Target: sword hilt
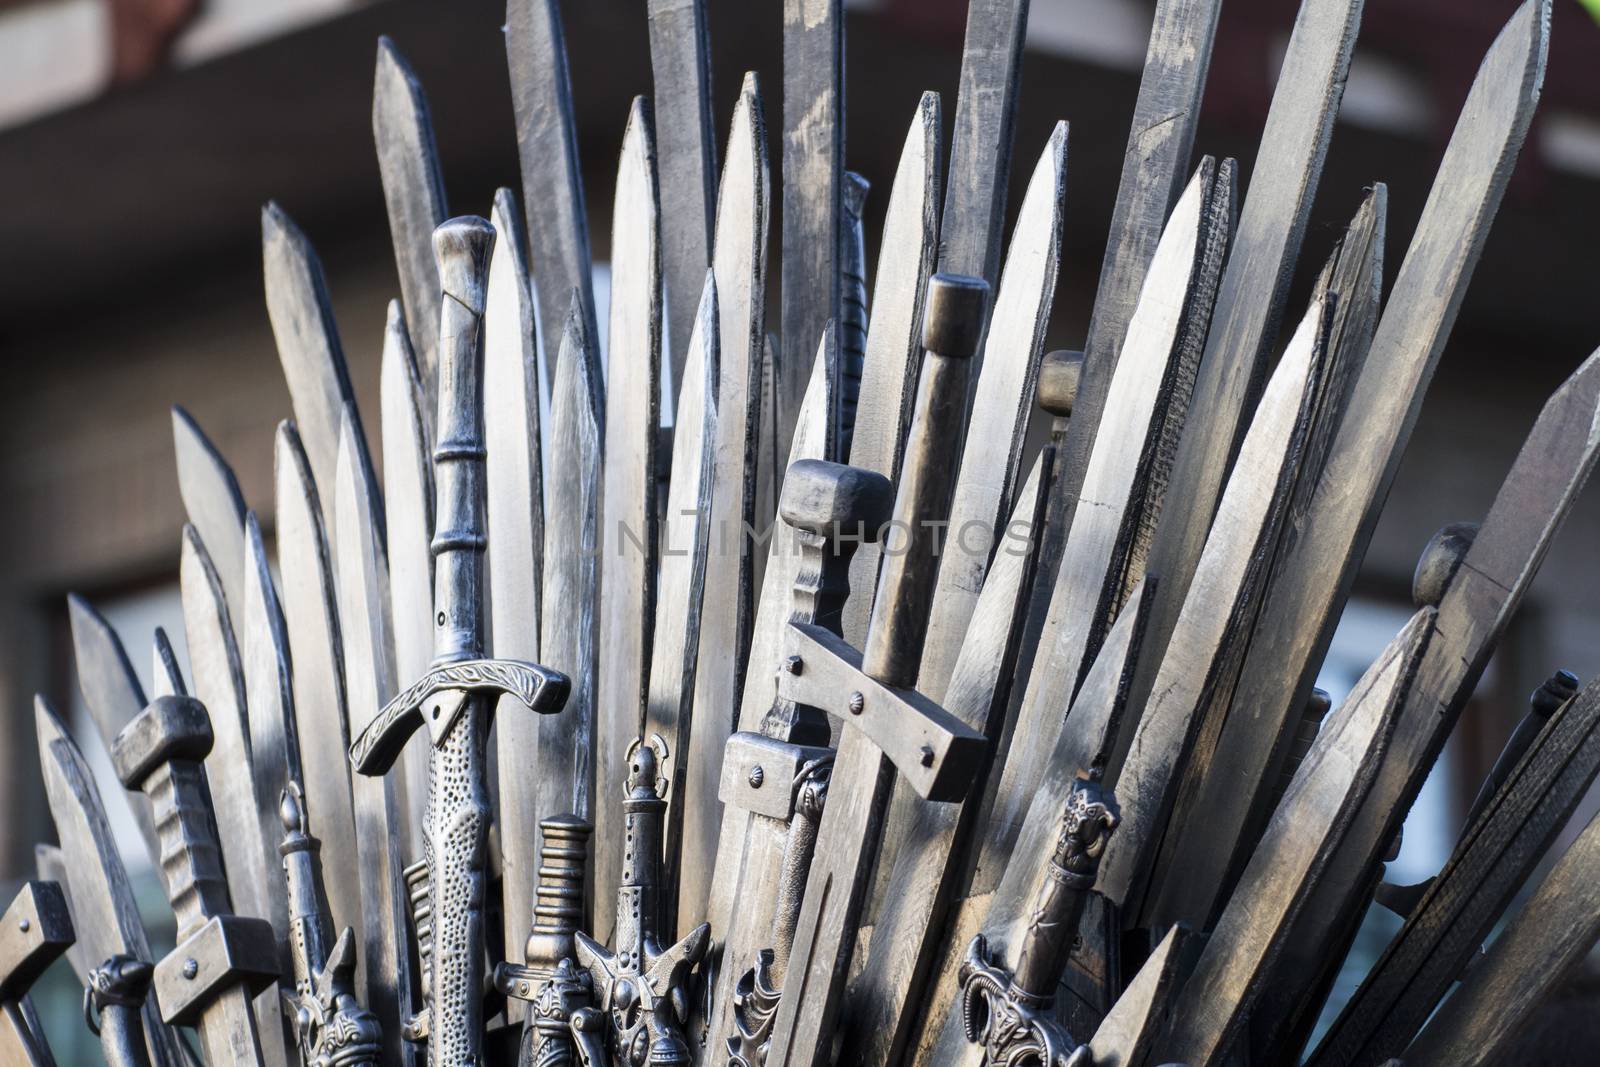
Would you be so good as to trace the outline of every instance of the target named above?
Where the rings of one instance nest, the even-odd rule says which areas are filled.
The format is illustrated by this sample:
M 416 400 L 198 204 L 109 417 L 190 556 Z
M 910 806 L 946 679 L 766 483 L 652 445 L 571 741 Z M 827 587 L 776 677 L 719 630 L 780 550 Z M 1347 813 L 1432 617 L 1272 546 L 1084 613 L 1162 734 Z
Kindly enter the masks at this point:
M 156 698 L 117 735 L 110 754 L 119 779 L 126 788 L 144 793 L 150 800 L 162 853 L 158 864 L 177 923 L 177 948 L 156 967 L 157 998 L 165 1022 L 191 1026 L 211 1003 L 226 990 L 242 985 L 255 994 L 278 978 L 277 949 L 271 925 L 266 919 L 233 915 L 202 763 L 214 741 L 207 708 L 193 697 L 165 696 Z
M 439 344 L 438 440 L 433 456 L 436 493 L 436 524 L 431 550 L 435 560 L 435 662 L 478 657 L 482 652 L 482 561 L 486 546 L 484 487 L 486 454 L 482 412 L 482 334 L 489 262 L 495 239 L 494 227 L 481 217 L 464 216 L 447 220 L 434 230 L 433 243 L 442 293 Z
M 153 976 L 153 966 L 125 954 L 109 958 L 86 975 L 83 1003 L 84 1018 L 88 1029 L 100 1039 L 103 1054 L 108 1067 L 150 1067 L 142 1019 L 142 1009 L 147 999 Z

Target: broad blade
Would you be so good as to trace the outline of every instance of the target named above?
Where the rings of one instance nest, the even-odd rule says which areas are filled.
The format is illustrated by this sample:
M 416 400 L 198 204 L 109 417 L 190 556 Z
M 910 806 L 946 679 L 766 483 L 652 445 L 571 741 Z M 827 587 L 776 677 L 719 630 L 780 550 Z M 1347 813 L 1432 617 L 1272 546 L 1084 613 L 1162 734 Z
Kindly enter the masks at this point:
M 1329 719 L 1283 799 L 1173 1009 L 1172 1029 L 1158 1044 L 1163 1060 L 1205 1067 L 1223 1062 L 1251 1007 L 1284 933 L 1341 839 L 1384 759 L 1399 712 L 1434 624 L 1435 610 L 1430 608 L 1417 613 Z
M 655 619 L 657 538 L 656 489 L 656 428 L 658 424 L 661 305 L 659 216 L 653 135 L 647 101 L 638 97 L 631 108 L 620 159 L 613 214 L 612 287 L 607 355 L 605 480 L 600 629 L 607 639 L 599 670 L 595 809 L 594 900 L 612 902 L 620 877 L 624 843 L 621 806 L 627 747 L 641 730 L 650 662 L 649 623 Z M 601 944 L 609 941 L 612 921 L 607 906 L 595 909 L 593 934 Z
M 938 250 L 938 189 L 941 177 L 942 112 L 938 93 L 924 92 L 907 133 L 891 190 L 882 235 L 860 389 L 848 457 L 850 464 L 896 479 L 912 410 L 921 355 L 921 329 L 927 284 Z M 850 564 L 851 595 L 844 605 L 843 636 L 857 647 L 864 638 L 877 580 L 882 548 L 874 541 L 859 545 Z
M 387 569 L 376 530 L 380 506 L 358 460 L 353 421 L 343 421 L 334 503 L 334 550 L 338 587 L 338 612 L 344 644 L 345 679 L 351 734 L 358 737 L 392 696 L 394 688 L 388 619 Z M 400 818 L 391 777 L 351 776 L 364 924 L 360 957 L 366 965 L 365 1005 L 385 1021 L 410 1019 L 411 961 L 409 953 L 407 895 L 402 879 Z M 415 1060 L 392 1022 L 384 1027 L 384 1063 L 390 1067 Z
M 665 739 L 669 759 L 662 770 L 668 781 L 667 796 L 681 799 L 693 747 L 693 703 L 704 598 L 718 432 L 719 349 L 717 291 L 712 272 L 707 271 L 675 421 L 671 477 L 662 536 L 650 678 L 642 737 Z M 681 856 L 673 845 L 681 839 L 683 804 L 669 804 L 663 840 L 669 843 L 662 864 L 661 923 L 670 931 L 675 925 L 675 894 Z
M 592 287 L 589 239 L 572 107 L 570 80 L 557 0 L 507 0 L 505 37 L 529 244 L 530 272 L 540 298 L 542 350 L 547 354 L 559 351 L 564 317 L 572 294 L 576 292 L 587 338 L 598 338 Z
M 1143 1064 L 1155 1040 L 1169 1025 L 1171 1007 L 1181 978 L 1185 949 L 1190 943 L 1190 931 L 1181 925 L 1170 929 L 1119 997 L 1089 1043 L 1092 1061 L 1098 1067 L 1138 1067 Z
M 360 879 L 350 771 L 346 756 L 349 740 L 343 657 L 331 553 L 323 517 L 332 511 L 332 481 L 326 511 L 294 425 L 285 421 L 278 426 L 275 456 L 276 506 L 276 543 L 292 676 L 296 731 L 302 742 L 300 750 L 302 781 L 309 832 L 322 843 L 321 861 L 334 930 L 348 925 L 362 930 Z
M 145 695 L 117 634 L 107 621 L 85 599 L 70 593 L 67 599 L 78 683 L 85 703 L 108 753 L 117 734 L 145 708 Z M 144 795 L 130 792 L 127 797 L 148 854 L 153 860 L 161 856 L 149 800 Z
M 449 216 L 426 96 L 412 69 L 389 38 L 379 37 L 374 86 L 372 123 L 408 333 L 416 347 L 421 378 L 429 412 L 437 389 L 439 279 L 432 244 L 432 231 Z
M 713 206 L 717 203 L 715 134 L 711 96 L 711 72 L 704 0 L 653 0 L 647 5 L 663 201 L 662 238 L 667 322 L 673 385 L 680 390 L 684 382 L 687 353 L 705 272 L 711 264 Z
M 125 954 L 151 962 L 152 954 L 127 875 L 104 812 L 98 789 L 87 763 L 48 703 L 41 696 L 35 699 L 35 718 L 40 760 L 50 808 L 61 847 L 61 855 L 71 887 L 71 911 L 77 939 L 74 951 L 95 966 L 112 955 Z M 143 1009 L 145 1039 L 153 1067 L 184 1067 L 179 1036 L 162 1023 L 153 990 Z
M 496 658 L 542 662 L 539 624 L 545 533 L 541 454 L 540 392 L 533 301 L 526 275 L 520 217 L 510 190 L 497 190 L 491 219 L 498 235 L 489 267 L 483 342 L 483 420 L 486 450 L 488 606 L 492 651 Z M 535 803 L 537 775 L 528 773 L 528 758 L 534 750 L 540 716 L 531 715 L 514 696 L 502 697 L 493 727 L 499 769 L 497 822 L 501 855 L 504 944 L 509 947 L 524 942 L 533 914 L 540 812 Z M 507 1002 L 512 1021 L 520 1021 L 525 1002 L 513 999 Z
M 245 503 L 234 474 L 226 461 L 185 409 L 174 406 L 172 413 L 179 488 L 189 520 L 204 541 L 214 561 L 228 609 L 236 613 L 242 608 L 245 560 L 244 537 Z
M 990 316 L 984 358 L 971 408 L 970 424 L 982 430 L 967 437 L 950 511 L 917 688 L 935 701 L 941 701 L 968 629 L 1015 485 L 1056 281 L 1066 182 L 1067 125 L 1057 123 L 1029 181 Z
M 718 202 L 718 228 L 713 266 L 716 283 L 720 347 L 714 471 L 710 512 L 710 535 L 692 713 L 692 746 L 683 754 L 687 770 L 677 802 L 682 817 L 679 845 L 678 935 L 686 934 L 704 920 L 722 815 L 718 794 L 724 746 L 734 727 L 750 642 L 755 540 L 762 530 L 755 515 L 757 439 L 760 411 L 769 179 L 759 83 L 753 73 L 746 76 L 734 114 Z
M 263 265 L 268 312 L 295 415 L 296 424 L 317 485 L 330 491 L 334 481 L 341 414 L 346 405 L 354 405 L 354 396 L 321 263 L 307 238 L 277 203 L 268 203 L 262 210 Z M 370 478 L 371 462 L 358 421 L 357 437 Z M 324 524 L 331 522 L 331 511 L 320 516 Z M 331 507 L 331 494 L 323 502 Z

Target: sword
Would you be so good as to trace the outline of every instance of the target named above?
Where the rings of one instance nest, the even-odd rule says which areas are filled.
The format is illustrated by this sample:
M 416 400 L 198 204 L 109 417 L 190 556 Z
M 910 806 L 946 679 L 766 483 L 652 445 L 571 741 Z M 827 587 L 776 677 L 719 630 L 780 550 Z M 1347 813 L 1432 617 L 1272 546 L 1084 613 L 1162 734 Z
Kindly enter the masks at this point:
M 980 343 L 988 284 L 970 277 L 937 275 L 930 281 L 924 329 L 925 355 L 913 424 L 892 523 L 901 533 L 903 550 L 886 558 L 864 654 L 817 626 L 791 626 L 790 647 L 803 669 L 781 680 L 788 700 L 825 709 L 845 719 L 830 792 L 810 870 L 793 952 L 805 967 L 789 972 L 774 1026 L 768 1067 L 809 1067 L 825 1059 L 837 1016 L 888 793 L 897 769 L 923 797 L 941 801 L 959 799 L 983 758 L 985 738 L 921 694 L 906 688 L 915 678 L 931 587 L 935 524 L 947 514 L 956 439 L 948 424 L 962 417 L 970 372 L 967 362 Z
M 189 414 L 179 406 L 172 409 L 174 440 L 179 489 L 189 521 L 205 544 L 214 563 L 222 598 L 231 613 L 242 611 L 245 561 L 244 526 L 246 507 L 234 473 L 224 458 Z
M 189 695 L 174 651 L 164 628 L 157 626 L 153 633 L 152 646 L 152 696 Z
M 441 225 L 434 238 L 444 298 L 441 316 L 439 442 L 434 456 L 439 505 L 433 548 L 436 574 L 436 661 L 430 672 L 395 697 L 357 736 L 351 747 L 351 763 L 364 775 L 381 776 L 393 766 L 410 734 L 426 725 L 430 739 L 428 831 L 425 838 L 432 906 L 434 946 L 429 1024 L 429 1057 L 432 1062 L 477 1062 L 483 1035 L 481 998 L 484 975 L 485 853 L 489 816 L 484 748 L 491 700 L 501 692 L 516 694 L 531 711 L 558 712 L 566 697 L 567 679 L 551 671 L 515 661 L 482 659 L 483 458 L 480 371 L 485 274 L 495 232 L 485 220 L 462 218 Z
M 199 701 L 186 697 L 158 697 L 119 735 L 110 755 L 120 782 L 150 797 L 167 862 L 159 867 L 177 923 L 177 947 L 154 968 L 155 995 L 166 1023 L 195 1027 L 208 1063 L 266 1063 L 258 1037 L 252 996 L 272 986 L 279 974 L 277 941 L 268 920 L 233 914 L 221 863 L 222 856 L 205 790 L 202 760 L 212 747 L 212 733 L 208 712 Z
M 838 324 L 841 356 L 838 396 L 838 452 L 847 455 L 851 449 L 864 365 L 868 315 L 866 284 L 866 257 L 863 218 L 871 186 L 866 178 L 852 171 L 844 171 L 841 189 L 840 260 L 841 305 Z
M 18 1067 L 55 1067 L 43 1032 L 36 1027 L 28 992 L 45 969 L 63 954 L 76 938 L 64 894 L 55 883 L 30 881 L 24 884 L 0 918 L 0 1060 Z

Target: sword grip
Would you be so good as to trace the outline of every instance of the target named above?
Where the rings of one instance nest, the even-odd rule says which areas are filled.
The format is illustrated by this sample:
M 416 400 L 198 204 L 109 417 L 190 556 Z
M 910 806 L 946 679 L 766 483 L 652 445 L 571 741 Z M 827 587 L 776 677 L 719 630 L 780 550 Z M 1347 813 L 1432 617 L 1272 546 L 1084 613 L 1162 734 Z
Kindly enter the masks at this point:
M 436 526 L 431 548 L 435 561 L 435 661 L 476 657 L 482 654 L 482 562 L 486 545 L 484 504 L 485 452 L 482 407 L 482 336 L 488 267 L 495 239 L 493 225 L 480 217 L 464 216 L 447 220 L 434 230 L 433 241 L 442 293 L 439 344 L 438 438 L 433 458 L 436 490 Z

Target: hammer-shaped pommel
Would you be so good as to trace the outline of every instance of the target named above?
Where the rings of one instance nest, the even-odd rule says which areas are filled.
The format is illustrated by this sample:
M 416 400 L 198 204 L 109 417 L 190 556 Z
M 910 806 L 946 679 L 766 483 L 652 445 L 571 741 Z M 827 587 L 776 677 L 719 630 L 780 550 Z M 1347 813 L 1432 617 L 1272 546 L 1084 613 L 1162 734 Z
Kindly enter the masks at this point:
M 929 280 L 924 313 L 922 345 L 925 350 L 947 358 L 967 359 L 976 355 L 984 334 L 989 287 L 984 279 L 951 273 L 937 273 Z
M 791 464 L 783 485 L 779 511 L 784 520 L 795 527 L 825 538 L 842 534 L 857 540 L 875 541 L 881 528 L 890 520 L 893 504 L 893 488 L 887 478 L 877 472 L 817 459 L 803 459 Z
M 1045 354 L 1041 361 L 1037 387 L 1038 404 L 1046 411 L 1058 417 L 1070 417 L 1074 407 L 1081 377 L 1083 355 L 1081 351 L 1056 350 Z
M 444 221 L 433 232 L 433 243 L 441 291 L 463 304 L 476 315 L 482 315 L 485 307 L 488 268 L 496 237 L 492 224 L 479 216 L 459 216 Z
M 0 1002 L 14 1002 L 24 996 L 40 974 L 75 942 L 75 933 L 61 887 L 56 882 L 30 881 L 23 885 L 0 920 Z
M 112 753 L 113 765 L 122 784 L 130 790 L 142 790 L 148 778 L 163 764 L 180 761 L 198 764 L 210 753 L 214 737 L 207 709 L 197 699 L 177 696 L 165 696 L 158 698 L 124 728 L 114 741 Z
M 1437 607 L 1443 599 L 1448 586 L 1474 542 L 1479 527 L 1477 523 L 1459 522 L 1448 524 L 1435 533 L 1423 550 L 1414 573 L 1412 591 L 1414 604 L 1418 607 Z

